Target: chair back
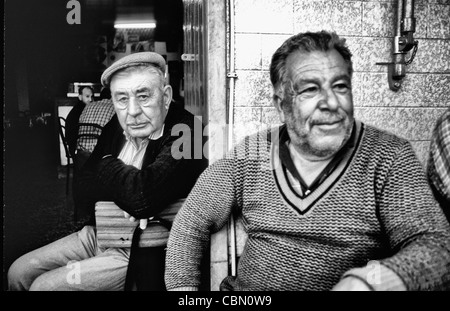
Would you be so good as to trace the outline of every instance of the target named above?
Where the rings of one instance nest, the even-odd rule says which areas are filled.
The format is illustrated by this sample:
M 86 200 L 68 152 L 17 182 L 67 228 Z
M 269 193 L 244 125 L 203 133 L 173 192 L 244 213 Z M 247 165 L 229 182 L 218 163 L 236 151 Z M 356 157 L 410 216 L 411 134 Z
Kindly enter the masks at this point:
M 66 141 L 65 131 L 65 127 L 66 119 L 63 117 L 59 116 L 58 119 L 58 130 L 60 138 L 61 139 L 67 161 L 66 165 L 67 169 L 66 176 L 66 195 L 70 194 L 69 193 L 70 170 L 73 163 L 73 156 L 71 155 L 67 140 Z M 77 216 L 75 210 L 74 215 L 74 220 L 76 223 Z
M 64 149 L 67 160 L 67 165 L 71 164 L 70 163 L 70 159 L 73 159 L 73 157 L 70 152 L 69 148 L 68 143 L 65 136 L 65 127 L 66 119 L 63 117 L 59 116 L 58 118 L 59 124 L 58 129 L 59 133 Z
M 128 219 L 124 217 L 124 211 L 117 206 L 113 201 L 100 201 L 95 204 L 95 216 L 98 246 L 102 248 L 130 248 L 134 231 L 139 221 L 132 222 Z M 168 206 L 151 220 L 148 221 L 147 227 L 143 232 L 140 238 L 139 247 L 153 247 L 166 245 L 169 235 L 171 225 L 177 213 L 186 199 L 180 199 L 168 205 Z

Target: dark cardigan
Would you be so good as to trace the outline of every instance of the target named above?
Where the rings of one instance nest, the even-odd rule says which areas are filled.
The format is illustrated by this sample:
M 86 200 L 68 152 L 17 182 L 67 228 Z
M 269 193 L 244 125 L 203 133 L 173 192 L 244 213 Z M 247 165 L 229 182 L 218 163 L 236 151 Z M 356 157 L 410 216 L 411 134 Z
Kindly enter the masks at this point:
M 187 197 L 198 177 L 208 164 L 206 157 L 202 154 L 199 159 L 194 158 L 194 151 L 203 146 L 207 139 L 203 135 L 203 127 L 200 120 L 193 115 L 176 104 L 172 103 L 168 112 L 162 137 L 156 140 L 150 140 L 144 156 L 142 168 L 138 169 L 131 165 L 127 165 L 121 160 L 117 158 L 126 140 L 116 114 L 105 127 L 92 154 L 80 171 L 78 182 L 78 188 L 81 205 L 90 212 L 91 218 L 89 223 L 94 224 L 94 209 L 96 201 L 113 201 L 122 209 L 138 219 L 147 218 L 158 214 L 167 204 L 178 199 Z M 176 159 L 171 155 L 172 144 L 184 135 L 183 139 L 190 137 L 191 158 Z M 181 132 L 172 133 L 172 128 L 178 124 L 184 124 Z M 188 145 L 176 143 L 177 149 L 181 150 Z M 104 155 L 112 155 L 103 159 Z M 193 132 L 195 127 L 198 133 Z M 191 130 L 188 134 L 187 127 Z

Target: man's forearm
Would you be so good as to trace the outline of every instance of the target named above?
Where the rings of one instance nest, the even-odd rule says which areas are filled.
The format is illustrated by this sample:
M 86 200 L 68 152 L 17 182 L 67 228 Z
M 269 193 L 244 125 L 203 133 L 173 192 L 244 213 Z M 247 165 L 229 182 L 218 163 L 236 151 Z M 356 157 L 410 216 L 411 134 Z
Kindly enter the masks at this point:
M 444 231 L 426 233 L 413 238 L 409 243 L 399 250 L 396 254 L 391 257 L 381 260 L 380 263 L 395 272 L 403 281 L 408 290 L 443 290 L 444 280 L 450 280 L 450 270 L 448 269 L 450 262 L 450 232 Z

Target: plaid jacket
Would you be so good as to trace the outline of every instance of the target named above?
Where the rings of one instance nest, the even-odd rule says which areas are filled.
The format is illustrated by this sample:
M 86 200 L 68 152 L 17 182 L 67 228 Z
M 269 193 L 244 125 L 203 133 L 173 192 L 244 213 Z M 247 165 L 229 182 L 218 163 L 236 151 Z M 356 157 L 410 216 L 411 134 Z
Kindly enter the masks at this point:
M 449 221 L 450 221 L 450 107 L 438 120 L 434 129 L 430 145 L 430 151 L 427 168 L 428 180 L 436 198 L 444 210 Z
M 99 125 L 103 127 L 112 117 L 115 113 L 114 107 L 110 99 L 104 99 L 90 104 L 86 106 L 81 114 L 79 119 L 79 123 L 94 123 Z M 91 153 L 97 143 L 97 139 L 94 137 L 88 137 L 84 136 L 78 138 L 77 143 L 77 148 Z M 97 134 L 99 137 L 101 133 L 101 129 L 90 127 L 85 126 L 81 126 L 78 131 L 78 135 L 85 134 Z

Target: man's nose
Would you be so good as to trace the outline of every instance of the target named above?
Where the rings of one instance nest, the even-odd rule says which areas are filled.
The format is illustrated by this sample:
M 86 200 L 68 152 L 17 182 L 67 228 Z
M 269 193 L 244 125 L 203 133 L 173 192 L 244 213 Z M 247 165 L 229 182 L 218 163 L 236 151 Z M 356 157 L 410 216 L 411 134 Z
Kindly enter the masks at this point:
M 334 93 L 332 89 L 327 90 L 323 89 L 322 92 L 322 98 L 320 99 L 319 106 L 320 109 L 337 110 L 339 106 L 339 102 L 337 97 L 335 93 Z
M 142 111 L 140 106 L 135 98 L 130 98 L 130 100 L 127 109 L 128 114 L 132 116 L 138 115 Z

